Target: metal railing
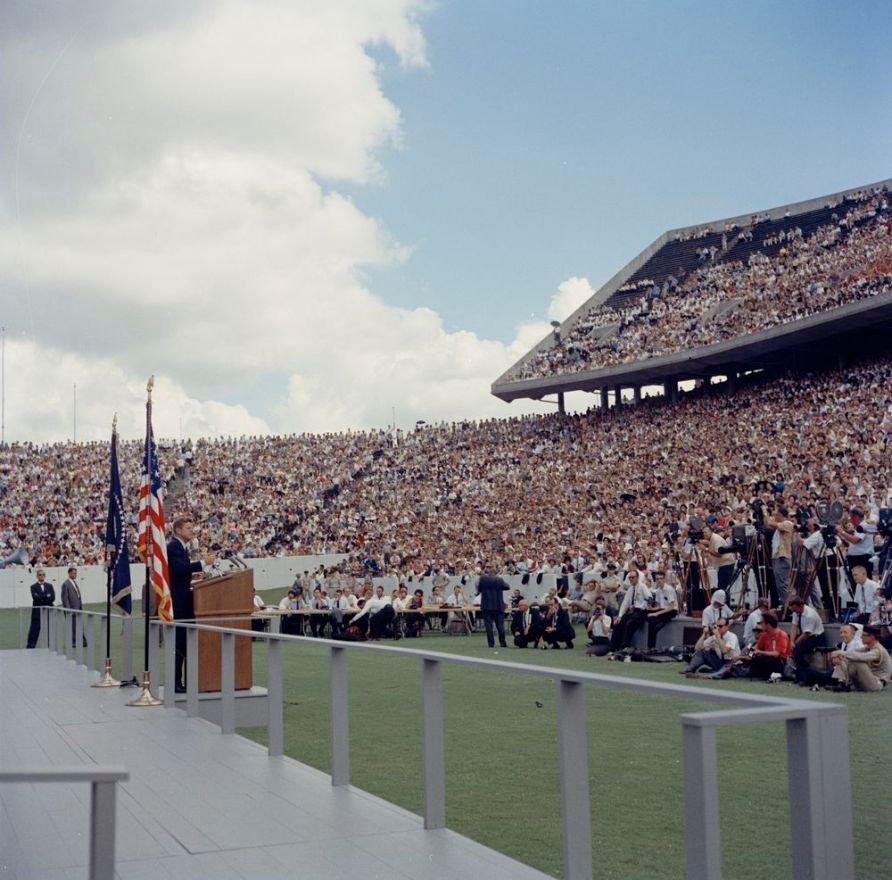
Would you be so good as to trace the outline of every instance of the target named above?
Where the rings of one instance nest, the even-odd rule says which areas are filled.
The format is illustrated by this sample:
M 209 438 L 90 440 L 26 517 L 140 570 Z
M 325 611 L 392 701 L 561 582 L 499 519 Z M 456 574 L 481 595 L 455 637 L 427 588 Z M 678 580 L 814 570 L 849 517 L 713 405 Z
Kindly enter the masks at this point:
M 713 702 L 729 708 L 681 714 L 686 859 L 688 880 L 721 880 L 721 848 L 716 730 L 723 727 L 768 722 L 785 723 L 793 880 L 855 880 L 847 710 L 843 705 L 700 687 L 366 643 L 352 643 L 194 623 L 154 621 L 149 656 L 156 655 L 162 631 L 165 656 L 164 706 L 174 707 L 175 631 L 178 626 L 187 629 L 186 715 L 192 717 L 199 715 L 198 674 L 198 635 L 201 630 L 221 634 L 221 729 L 224 734 L 235 733 L 234 640 L 239 637 L 264 638 L 267 652 L 268 755 L 284 755 L 284 726 L 282 646 L 289 642 L 302 642 L 329 649 L 331 778 L 334 786 L 350 785 L 349 691 L 346 659 L 350 651 L 401 656 L 420 665 L 421 701 L 423 816 L 425 830 L 446 827 L 445 742 L 441 667 L 452 665 L 507 672 L 554 681 L 556 685 L 564 877 L 568 880 L 593 879 L 591 800 L 584 687 L 605 687 L 649 695 Z M 71 648 L 69 616 L 94 613 L 45 608 L 64 623 L 52 629 L 68 636 L 63 645 Z
M 50 769 L 42 767 L 27 767 L 12 771 L 0 771 L 0 783 L 42 783 L 53 782 L 60 783 L 89 782 L 91 786 L 89 849 L 89 880 L 115 880 L 116 788 L 117 783 L 129 780 L 129 772 L 122 767 L 83 766 L 79 767 L 54 767 Z

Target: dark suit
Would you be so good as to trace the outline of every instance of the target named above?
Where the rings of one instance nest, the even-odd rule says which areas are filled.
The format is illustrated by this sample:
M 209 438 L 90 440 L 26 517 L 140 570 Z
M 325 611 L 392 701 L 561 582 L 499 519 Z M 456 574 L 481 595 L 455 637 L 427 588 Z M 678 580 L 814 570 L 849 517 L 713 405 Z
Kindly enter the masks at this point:
M 192 574 L 202 571 L 201 561 L 191 562 L 185 547 L 177 537 L 173 537 L 167 544 L 168 567 L 174 620 L 189 620 L 194 618 L 193 596 L 191 586 Z M 175 680 L 178 687 L 185 687 L 186 629 L 176 628 L 176 669 Z
M 489 647 L 494 647 L 494 638 L 493 627 L 494 623 L 498 634 L 500 647 L 507 647 L 505 634 L 504 619 L 505 609 L 503 593 L 511 588 L 501 577 L 493 575 L 483 575 L 479 578 L 478 589 L 481 597 L 480 610 L 483 617 Z
M 567 609 L 559 607 L 552 618 L 545 621 L 545 630 L 542 637 L 549 644 L 556 649 L 559 642 L 565 642 L 568 649 L 572 648 L 576 636 L 575 631 L 571 623 Z M 555 631 L 551 632 L 546 631 L 549 627 L 553 627 Z
M 55 602 L 55 593 L 53 585 L 45 581 L 42 585 L 39 581 L 31 585 L 32 605 L 32 613 L 26 648 L 32 649 L 36 647 L 41 628 L 40 613 L 40 607 L 52 607 Z
M 515 611 L 512 617 L 511 632 L 514 637 L 514 645 L 519 648 L 525 648 L 531 643 L 535 646 L 541 638 L 544 627 L 544 623 L 537 607 L 532 607 L 525 612 L 520 610 Z M 525 615 L 529 615 L 528 622 L 524 620 Z
M 82 610 L 82 599 L 79 588 L 76 583 L 68 577 L 63 583 L 61 589 L 61 602 L 63 607 L 75 610 Z M 72 623 L 72 645 L 76 646 L 76 631 L 77 623 L 76 616 L 73 616 Z M 86 646 L 87 642 L 85 635 L 82 635 L 83 645 Z

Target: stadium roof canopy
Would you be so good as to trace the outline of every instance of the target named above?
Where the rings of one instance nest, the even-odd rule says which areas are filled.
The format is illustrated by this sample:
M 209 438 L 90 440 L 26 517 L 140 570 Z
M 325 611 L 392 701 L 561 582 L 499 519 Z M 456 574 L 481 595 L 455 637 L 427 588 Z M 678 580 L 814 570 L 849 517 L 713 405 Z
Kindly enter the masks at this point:
M 555 344 L 556 337 L 565 337 L 578 319 L 584 317 L 595 305 L 620 306 L 629 298 L 642 295 L 635 285 L 646 280 L 659 284 L 673 274 L 686 273 L 698 266 L 690 261 L 698 248 L 715 247 L 719 252 L 716 262 L 743 260 L 755 250 L 772 255 L 777 251 L 763 248 L 760 240 L 797 226 L 808 234 L 831 220 L 832 209 L 849 195 L 876 189 L 892 190 L 892 178 L 814 199 L 665 232 L 607 282 L 550 334 L 507 370 L 491 386 L 492 394 L 506 401 L 525 398 L 540 399 L 549 394 L 577 391 L 599 391 L 617 387 L 633 387 L 787 366 L 794 362 L 809 365 L 824 362 L 835 366 L 840 358 L 860 351 L 867 345 L 892 346 L 892 293 L 885 293 L 748 335 L 684 351 L 598 369 L 528 378 L 516 378 L 524 364 Z M 759 240 L 749 244 L 737 240 L 737 231 L 753 227 L 753 217 L 760 217 Z M 733 237 L 725 232 L 735 226 Z

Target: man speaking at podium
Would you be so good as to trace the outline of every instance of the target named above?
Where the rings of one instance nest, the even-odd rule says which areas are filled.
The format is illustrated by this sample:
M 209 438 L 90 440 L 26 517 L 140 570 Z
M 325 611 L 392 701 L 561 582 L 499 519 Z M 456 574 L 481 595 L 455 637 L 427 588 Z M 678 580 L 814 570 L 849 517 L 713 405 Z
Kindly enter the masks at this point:
M 193 521 L 188 517 L 179 517 L 173 521 L 173 536 L 167 545 L 168 568 L 174 620 L 190 620 L 194 618 L 192 583 L 192 575 L 203 571 L 202 561 L 190 561 L 188 548 L 193 539 Z M 186 693 L 185 667 L 187 634 L 185 629 L 178 627 L 176 631 L 176 658 L 175 689 L 177 693 Z M 216 557 L 207 560 L 207 565 L 212 565 Z

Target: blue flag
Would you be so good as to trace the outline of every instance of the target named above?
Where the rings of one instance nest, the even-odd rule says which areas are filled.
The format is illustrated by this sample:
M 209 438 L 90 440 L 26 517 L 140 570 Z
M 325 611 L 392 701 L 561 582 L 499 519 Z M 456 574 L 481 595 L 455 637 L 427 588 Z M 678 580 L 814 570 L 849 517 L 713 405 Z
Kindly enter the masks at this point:
M 108 516 L 106 534 L 106 554 L 109 561 L 110 554 L 114 552 L 114 567 L 111 582 L 112 601 L 127 615 L 131 614 L 131 584 L 129 562 L 129 551 L 124 521 L 122 496 L 117 457 L 117 433 L 113 431 L 111 449 L 111 465 Z

